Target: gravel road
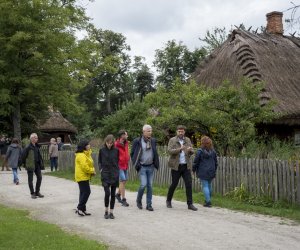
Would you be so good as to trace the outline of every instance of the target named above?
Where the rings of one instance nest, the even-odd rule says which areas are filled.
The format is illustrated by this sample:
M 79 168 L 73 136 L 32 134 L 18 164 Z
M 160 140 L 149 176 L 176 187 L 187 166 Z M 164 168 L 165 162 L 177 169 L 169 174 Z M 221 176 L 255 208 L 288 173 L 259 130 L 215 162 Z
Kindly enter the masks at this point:
M 108 244 L 111 249 L 209 249 L 294 249 L 300 249 L 300 225 L 292 221 L 278 218 L 232 211 L 219 208 L 204 208 L 199 203 L 195 205 L 200 209 L 195 212 L 187 209 L 187 205 L 183 202 L 174 201 L 172 210 L 165 207 L 165 197 L 153 196 L 153 202 L 154 212 L 150 212 L 144 209 L 140 211 L 135 205 L 136 193 L 127 192 L 127 200 L 130 206 L 126 208 L 117 203 L 114 212 L 115 220 L 103 219 L 104 209 L 104 193 L 101 186 L 91 186 L 92 192 L 87 207 L 93 216 L 80 217 L 74 213 L 78 199 L 78 188 L 77 183 L 71 181 L 44 175 L 41 189 L 41 193 L 46 197 L 42 199 L 31 199 L 27 183 L 27 176 L 25 171 L 21 171 L 20 178 L 20 185 L 16 186 L 12 182 L 12 172 L 0 172 L 0 203 L 11 207 L 31 210 L 30 217 L 55 224 L 67 231 L 82 235 L 87 238 L 94 239 Z

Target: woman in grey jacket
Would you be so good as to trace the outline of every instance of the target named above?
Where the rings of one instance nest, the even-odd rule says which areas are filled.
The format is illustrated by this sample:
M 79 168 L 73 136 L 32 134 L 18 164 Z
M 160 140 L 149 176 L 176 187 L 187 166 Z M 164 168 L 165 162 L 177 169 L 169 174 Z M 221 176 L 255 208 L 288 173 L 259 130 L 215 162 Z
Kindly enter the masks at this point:
M 17 186 L 19 183 L 18 170 L 18 166 L 19 164 L 22 151 L 20 145 L 19 146 L 19 141 L 17 138 L 13 138 L 11 146 L 10 144 L 6 153 L 6 161 L 7 161 L 9 166 L 12 168 L 13 172 L 13 181 Z

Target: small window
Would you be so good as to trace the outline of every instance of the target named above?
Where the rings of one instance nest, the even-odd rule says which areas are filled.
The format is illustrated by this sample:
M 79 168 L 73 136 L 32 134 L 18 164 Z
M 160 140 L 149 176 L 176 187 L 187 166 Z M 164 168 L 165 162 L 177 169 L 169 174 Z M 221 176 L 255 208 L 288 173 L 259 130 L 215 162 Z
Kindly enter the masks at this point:
M 296 131 L 295 134 L 294 140 L 295 144 L 295 146 L 300 146 L 300 131 Z

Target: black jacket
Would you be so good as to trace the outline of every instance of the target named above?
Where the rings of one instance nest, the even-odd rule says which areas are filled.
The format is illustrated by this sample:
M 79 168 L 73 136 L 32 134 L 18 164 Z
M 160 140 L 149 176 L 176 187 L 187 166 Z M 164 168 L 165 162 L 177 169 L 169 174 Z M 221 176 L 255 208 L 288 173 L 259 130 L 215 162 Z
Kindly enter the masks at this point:
M 99 168 L 101 175 L 101 179 L 103 187 L 104 186 L 108 184 L 112 185 L 117 186 L 119 181 L 119 168 L 118 163 L 119 157 L 119 153 L 118 149 L 113 147 L 109 149 L 105 146 L 99 150 L 98 163 Z
M 37 144 L 35 144 L 35 147 L 31 142 L 22 152 L 22 154 L 21 161 L 25 168 L 28 170 L 34 171 L 37 168 L 44 170 L 44 165 L 42 157 L 40 151 L 40 146 Z
M 133 166 L 138 171 L 139 171 L 141 167 L 140 160 L 142 152 L 142 145 L 141 141 L 143 138 L 141 137 L 139 137 L 134 139 L 130 155 L 131 155 L 131 158 Z M 157 151 L 156 144 L 156 140 L 153 138 L 151 138 L 151 147 L 153 151 L 153 162 L 154 166 L 158 171 L 159 167 L 159 157 Z
M 198 150 L 194 160 L 193 167 L 193 172 L 196 172 L 198 178 L 206 180 L 211 180 L 216 177 L 216 172 L 218 165 L 216 152 L 213 150 L 207 150 L 200 148 Z

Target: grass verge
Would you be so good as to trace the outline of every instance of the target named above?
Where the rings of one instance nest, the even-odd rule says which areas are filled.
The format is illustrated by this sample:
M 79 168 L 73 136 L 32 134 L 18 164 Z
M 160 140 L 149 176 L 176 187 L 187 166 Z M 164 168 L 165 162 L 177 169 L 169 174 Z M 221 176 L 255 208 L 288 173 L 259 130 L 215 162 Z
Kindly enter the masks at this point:
M 28 212 L 26 211 L 9 208 L 0 205 L 0 220 L 1 224 L 0 229 L 0 249 L 30 249 L 49 250 L 58 249 L 62 250 L 66 249 L 79 250 L 85 249 L 86 250 L 107 249 L 107 246 L 104 245 L 92 240 L 88 240 L 84 239 L 79 236 L 70 234 L 61 230 L 58 226 L 35 220 L 28 218 Z
M 261 214 L 286 218 L 293 220 L 300 223 L 300 205 L 293 205 L 283 201 L 279 202 L 274 202 L 273 206 L 253 205 L 243 201 L 237 201 L 229 197 L 225 197 L 217 194 L 215 194 L 212 199 L 213 205 L 216 207 L 226 208 L 228 209 L 247 212 L 251 212 Z M 74 174 L 72 170 L 67 171 L 60 171 L 48 173 L 47 174 L 54 176 L 71 180 L 74 180 Z M 167 196 L 168 187 L 160 187 L 153 185 L 153 194 L 160 196 Z M 174 194 L 173 199 L 180 201 L 186 201 L 185 190 L 177 188 Z M 132 191 L 137 191 L 139 186 L 139 181 L 131 181 L 126 184 L 126 189 Z M 193 192 L 193 197 L 194 203 L 203 203 L 204 197 L 202 193 L 197 192 Z M 99 177 L 95 177 L 91 179 L 91 184 L 97 185 L 101 184 Z

